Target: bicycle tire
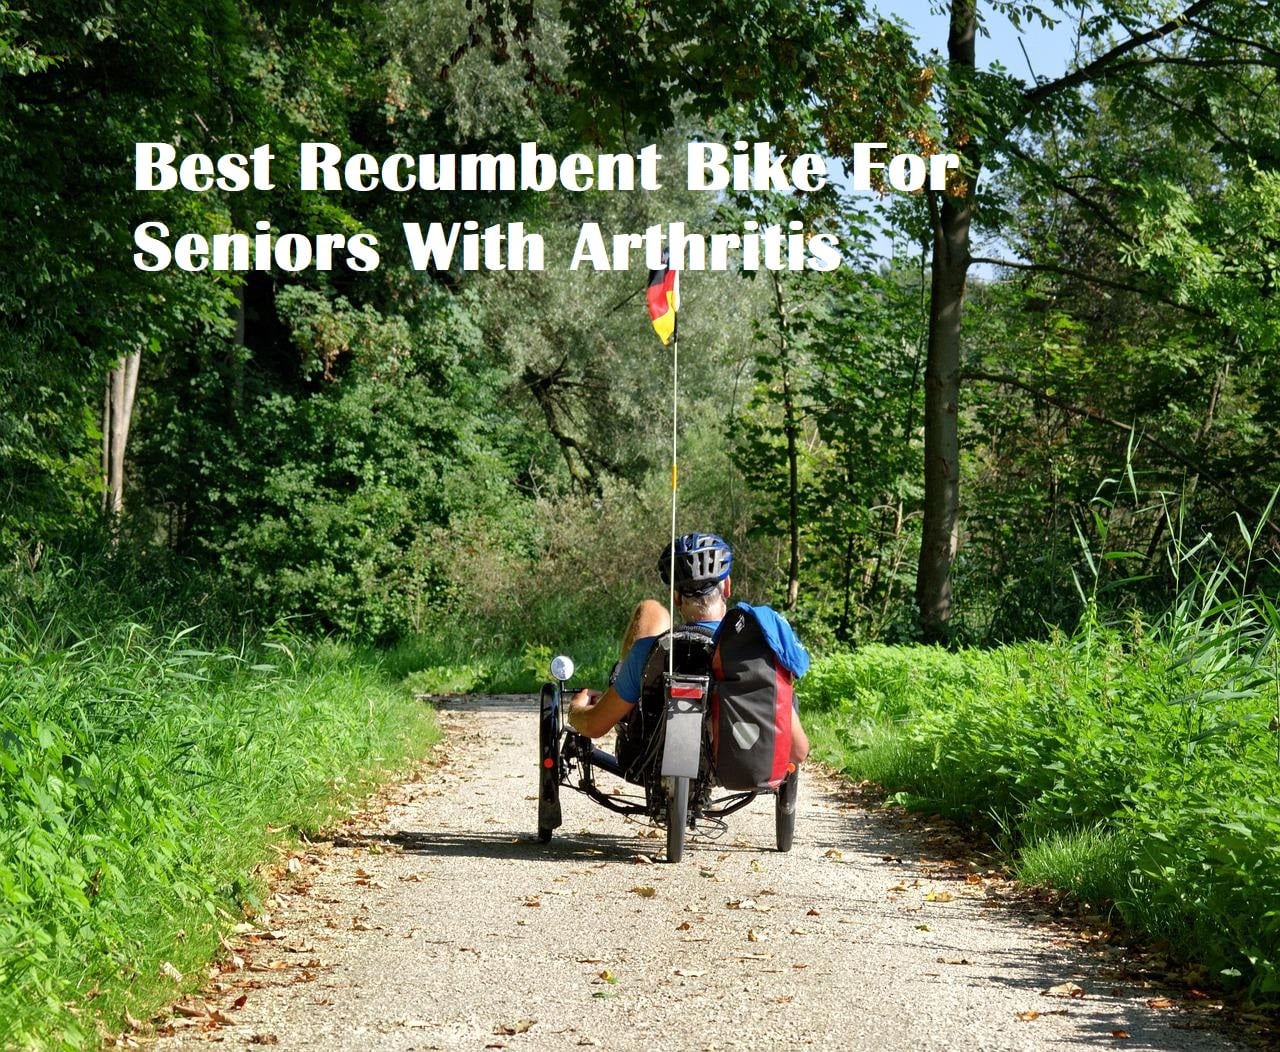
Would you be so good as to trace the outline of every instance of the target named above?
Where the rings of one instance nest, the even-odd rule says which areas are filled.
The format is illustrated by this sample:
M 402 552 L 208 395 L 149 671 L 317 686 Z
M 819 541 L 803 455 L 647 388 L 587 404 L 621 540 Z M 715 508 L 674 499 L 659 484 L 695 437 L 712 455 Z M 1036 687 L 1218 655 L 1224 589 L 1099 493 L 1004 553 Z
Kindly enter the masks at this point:
M 667 817 L 666 860 L 669 864 L 681 861 L 684 851 L 688 813 L 690 778 L 677 776 L 663 780 L 667 787 Z
M 539 727 L 539 785 L 538 808 L 538 839 L 544 844 L 550 842 L 554 829 L 562 825 L 562 815 L 559 797 L 561 766 L 561 728 L 560 691 L 558 685 L 549 683 L 543 686 L 540 698 Z
M 777 788 L 775 799 L 775 821 L 776 847 L 779 852 L 790 852 L 794 839 L 797 807 L 799 770 L 791 772 Z

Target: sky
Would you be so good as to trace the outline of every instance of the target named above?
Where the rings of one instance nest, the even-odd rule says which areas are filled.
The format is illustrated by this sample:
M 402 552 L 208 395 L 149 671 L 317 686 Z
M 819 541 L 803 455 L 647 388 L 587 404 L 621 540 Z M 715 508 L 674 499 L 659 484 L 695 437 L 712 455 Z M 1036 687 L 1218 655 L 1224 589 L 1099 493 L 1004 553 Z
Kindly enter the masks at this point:
M 1064 72 L 1074 55 L 1075 36 L 1071 22 L 1064 18 L 1059 25 L 1047 30 L 1036 21 L 1024 23 L 1021 31 L 1015 29 L 1007 17 L 991 10 L 989 4 L 980 3 L 979 10 L 988 35 L 980 35 L 976 49 L 979 66 L 986 68 L 997 61 L 1015 75 L 1029 79 L 1028 61 L 1019 44 L 1019 37 L 1030 58 L 1031 67 L 1037 75 L 1052 77 Z M 913 28 L 923 50 L 935 49 L 945 54 L 949 18 L 945 12 L 933 13 L 938 6 L 931 0 L 873 0 L 872 6 L 882 14 L 896 16 Z M 1050 2 L 1042 4 L 1054 17 L 1059 14 Z
M 1033 71 L 1036 76 L 1054 78 L 1075 65 L 1076 37 L 1072 20 L 1062 17 L 1050 1 L 1039 5 L 1062 20 L 1052 28 L 1042 27 L 1038 21 L 1025 22 L 1020 30 L 1015 28 L 1006 16 L 992 11 L 990 4 L 980 2 L 979 9 L 987 35 L 980 35 L 975 48 L 978 65 L 985 69 L 997 62 L 1013 75 L 1030 83 Z M 910 27 L 924 52 L 936 50 L 945 56 L 948 30 L 948 15 L 935 0 L 872 0 L 871 6 L 883 15 L 897 17 Z M 875 239 L 871 249 L 874 255 L 887 258 L 894 254 L 894 244 L 882 235 Z M 990 267 L 974 267 L 974 276 L 989 276 Z M 918 258 L 919 247 L 912 245 L 904 249 Z M 990 254 L 1000 255 L 1005 250 L 993 245 L 996 250 Z M 905 248 L 899 244 L 898 252 Z

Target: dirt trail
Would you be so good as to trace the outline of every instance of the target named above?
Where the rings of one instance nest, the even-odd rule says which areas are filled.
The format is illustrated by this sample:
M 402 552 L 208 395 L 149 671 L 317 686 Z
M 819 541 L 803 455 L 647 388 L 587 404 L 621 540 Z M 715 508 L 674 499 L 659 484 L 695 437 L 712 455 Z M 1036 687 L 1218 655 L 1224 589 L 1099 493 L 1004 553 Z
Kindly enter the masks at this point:
M 1125 985 L 1105 952 L 1085 950 L 1076 929 L 1042 923 L 1003 902 L 1003 882 L 947 865 L 921 834 L 904 832 L 859 808 L 838 781 L 805 771 L 794 851 L 774 852 L 772 801 L 762 800 L 732 817 L 718 839 L 693 838 L 680 865 L 650 864 L 664 849 L 658 830 L 618 817 L 573 792 L 564 796 L 565 824 L 547 847 L 535 840 L 536 716 L 531 698 L 464 698 L 441 703 L 448 759 L 427 779 L 405 785 L 387 810 L 293 863 L 270 909 L 271 936 L 241 935 L 242 970 L 230 961 L 210 989 L 210 1016 L 174 1019 L 158 1047 L 271 1044 L 284 1048 L 367 1049 L 536 1049 L 685 1050 L 795 1047 L 890 1050 L 1118 1048 L 1196 1050 L 1244 1048 L 1177 1003 L 1161 1007 L 1161 991 Z M 1083 997 L 1046 996 L 1043 991 L 1068 982 L 1083 987 Z

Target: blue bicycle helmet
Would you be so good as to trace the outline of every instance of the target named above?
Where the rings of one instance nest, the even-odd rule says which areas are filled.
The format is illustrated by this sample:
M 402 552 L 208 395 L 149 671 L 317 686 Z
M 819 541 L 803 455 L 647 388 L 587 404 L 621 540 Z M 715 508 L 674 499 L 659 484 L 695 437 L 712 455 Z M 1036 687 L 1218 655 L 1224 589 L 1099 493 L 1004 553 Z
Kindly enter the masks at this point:
M 702 595 L 730 575 L 732 563 L 732 551 L 727 542 L 717 535 L 704 533 L 690 533 L 675 539 L 674 548 L 675 589 L 683 595 Z M 662 583 L 671 583 L 672 546 L 668 544 L 659 560 L 658 568 Z

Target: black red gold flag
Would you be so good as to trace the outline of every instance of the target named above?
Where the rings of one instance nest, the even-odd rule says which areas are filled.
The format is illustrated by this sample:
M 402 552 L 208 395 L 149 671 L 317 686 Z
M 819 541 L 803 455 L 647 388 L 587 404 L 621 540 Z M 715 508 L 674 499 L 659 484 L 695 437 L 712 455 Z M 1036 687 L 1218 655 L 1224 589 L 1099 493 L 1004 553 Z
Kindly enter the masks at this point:
M 668 251 L 663 249 L 660 269 L 650 271 L 647 292 L 647 304 L 653 326 L 665 347 L 675 335 L 677 314 L 679 306 L 678 273 L 670 268 Z

